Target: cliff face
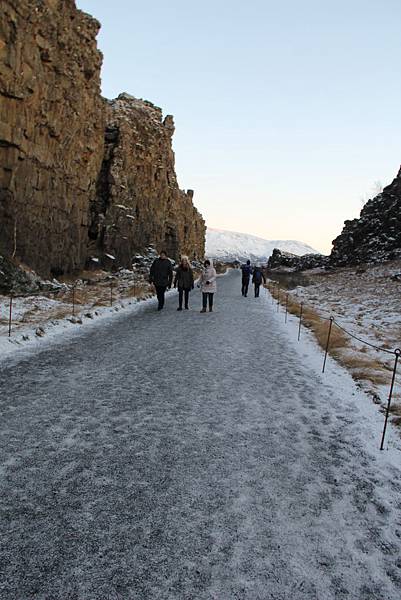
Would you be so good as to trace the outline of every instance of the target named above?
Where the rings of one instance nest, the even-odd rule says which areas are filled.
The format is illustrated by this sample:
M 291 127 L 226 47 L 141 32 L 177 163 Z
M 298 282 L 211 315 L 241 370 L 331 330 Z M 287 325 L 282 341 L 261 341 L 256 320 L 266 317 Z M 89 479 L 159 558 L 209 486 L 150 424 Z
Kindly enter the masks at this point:
M 111 266 L 104 257 L 107 252 L 116 256 L 115 265 L 130 266 L 133 253 L 151 244 L 166 248 L 173 257 L 185 252 L 202 256 L 204 251 L 204 222 L 192 204 L 192 194 L 180 191 L 176 180 L 171 139 L 174 129 L 172 117 L 162 120 L 161 111 L 150 104 L 122 95 L 117 101 L 107 102 L 100 95 L 101 56 L 95 42 L 100 23 L 77 9 L 73 0 L 2 0 L 0 16 L 0 253 L 25 263 L 43 275 L 58 275 L 83 268 L 91 256 L 101 256 L 104 266 Z
M 89 233 L 91 254 L 100 257 L 106 253 L 114 256 L 118 264 L 130 266 L 134 253 L 152 244 L 159 250 L 164 248 L 173 259 L 182 254 L 204 256 L 205 225 L 202 218 L 192 204 L 192 191 L 184 192 L 178 187 L 174 166 L 174 155 L 171 142 L 174 131 L 173 117 L 168 116 L 163 120 L 161 110 L 148 102 L 136 99 L 126 94 L 121 94 L 116 100 L 108 102 L 106 115 L 105 155 L 98 183 L 96 200 L 92 203 Z
M 101 56 L 97 49 L 96 40 L 99 24 L 96 20 L 76 9 L 74 0 L 2 0 L 0 32 L 0 246 L 2 253 L 16 257 L 40 272 L 57 274 L 81 268 L 86 262 L 88 207 L 95 194 L 96 181 L 103 155 L 103 105 L 100 95 L 100 76 Z
M 334 265 L 349 265 L 367 262 L 375 262 L 401 258 L 401 167 L 397 176 L 390 185 L 384 188 L 383 192 L 376 197 L 368 201 L 361 211 L 359 219 L 345 221 L 343 231 L 333 242 L 333 247 L 330 258 L 330 263 Z

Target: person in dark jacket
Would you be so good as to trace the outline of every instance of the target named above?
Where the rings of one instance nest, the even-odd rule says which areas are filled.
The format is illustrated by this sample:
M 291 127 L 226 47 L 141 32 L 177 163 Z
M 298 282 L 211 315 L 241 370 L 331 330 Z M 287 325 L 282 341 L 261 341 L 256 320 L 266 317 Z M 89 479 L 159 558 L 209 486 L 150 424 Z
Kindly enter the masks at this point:
M 250 279 L 250 277 L 252 273 L 252 268 L 250 262 L 250 260 L 247 260 L 246 264 L 245 264 L 241 266 L 242 274 L 242 295 L 246 297 L 247 296 Z
M 182 311 L 183 303 L 183 299 L 185 296 L 185 309 L 189 309 L 189 294 L 192 289 L 194 289 L 194 281 L 193 272 L 191 267 L 187 256 L 182 256 L 181 260 L 176 272 L 174 283 L 174 288 L 178 287 L 179 302 L 178 311 Z
M 172 262 L 167 257 L 166 251 L 161 251 L 159 258 L 155 259 L 151 267 L 149 281 L 155 286 L 158 302 L 158 310 L 162 310 L 165 302 L 165 293 L 167 288 L 171 288 L 173 276 Z
M 265 284 L 266 283 L 266 279 L 262 269 L 259 265 L 256 265 L 253 271 L 252 284 L 253 282 L 254 286 L 255 298 L 260 296 L 259 295 L 260 289 L 260 285 L 262 284 L 262 280 Z

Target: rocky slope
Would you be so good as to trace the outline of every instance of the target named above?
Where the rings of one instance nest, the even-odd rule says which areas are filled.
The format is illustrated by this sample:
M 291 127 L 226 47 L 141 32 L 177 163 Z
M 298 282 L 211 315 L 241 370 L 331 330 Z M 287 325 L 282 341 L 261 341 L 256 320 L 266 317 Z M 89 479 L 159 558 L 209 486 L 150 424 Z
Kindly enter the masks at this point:
M 282 268 L 294 271 L 300 271 L 322 267 L 326 267 L 329 263 L 329 257 L 316 253 L 310 253 L 299 256 L 292 253 L 283 251 L 277 248 L 275 248 L 269 258 L 267 265 L 268 269 L 282 269 Z
M 382 193 L 367 202 L 363 208 L 358 219 L 346 220 L 341 234 L 333 242 L 333 247 L 330 255 L 326 256 L 315 254 L 298 257 L 293 254 L 275 249 L 269 261 L 268 268 L 279 269 L 283 268 L 300 271 L 318 267 L 325 267 L 350 266 L 365 263 L 377 263 L 401 258 L 401 167 L 397 176 L 390 185 L 385 188 Z
M 149 244 L 166 247 L 173 257 L 184 252 L 202 255 L 204 250 L 204 222 L 192 205 L 192 193 L 180 191 L 176 179 L 171 139 L 174 129 L 172 118 L 168 116 L 162 121 L 161 111 L 150 104 L 124 96 L 110 103 L 103 100 L 100 94 L 101 55 L 97 49 L 96 36 L 100 25 L 96 20 L 77 9 L 73 0 L 2 0 L 0 16 L 0 253 L 25 263 L 43 275 L 58 275 L 82 269 L 92 256 L 99 257 L 104 266 L 130 265 L 133 252 Z M 107 258 L 106 254 L 115 255 L 115 260 Z
M 367 202 L 361 211 L 359 219 L 345 221 L 343 231 L 333 242 L 333 247 L 330 258 L 331 265 L 347 265 L 396 259 L 401 257 L 401 167 L 397 176 L 390 185 L 385 188 L 382 193 Z

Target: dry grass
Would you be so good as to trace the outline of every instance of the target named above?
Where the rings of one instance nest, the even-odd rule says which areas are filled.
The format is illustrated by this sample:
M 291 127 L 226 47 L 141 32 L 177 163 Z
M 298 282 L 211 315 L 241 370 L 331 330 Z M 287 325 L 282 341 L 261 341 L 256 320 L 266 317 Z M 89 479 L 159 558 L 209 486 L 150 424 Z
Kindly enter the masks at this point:
M 359 380 L 364 380 L 369 382 L 377 386 L 385 385 L 389 383 L 389 376 L 384 372 L 375 371 L 369 368 L 360 367 L 362 368 L 352 368 L 352 375 L 354 379 Z
M 141 286 L 136 285 L 129 288 L 125 290 L 124 297 L 133 298 L 145 299 L 149 297 L 154 294 L 154 290 L 150 284 L 145 284 Z
M 70 289 L 65 292 L 56 294 L 43 292 L 41 296 L 56 300 L 55 305 L 44 310 L 34 304 L 26 309 L 19 318 L 13 318 L 12 329 L 16 331 L 28 324 L 37 325 L 49 320 L 60 320 L 72 316 L 73 310 L 73 296 L 75 301 L 75 314 L 81 313 L 85 309 L 89 312 L 97 308 L 111 306 L 111 281 L 113 285 L 112 294 L 113 305 L 124 299 L 132 299 L 136 298 L 140 300 L 146 299 L 154 295 L 154 291 L 149 283 L 145 281 L 129 282 L 121 282 L 116 279 L 99 279 L 100 272 L 88 272 L 80 275 L 93 283 L 85 284 L 78 283 L 74 291 Z M 8 313 L 0 316 L 0 325 L 8 325 Z M 67 280 L 70 285 L 74 283 L 74 279 L 70 278 Z
M 395 415 L 401 417 L 401 404 L 399 403 L 394 402 L 390 407 L 390 412 Z
M 392 419 L 392 423 L 397 426 L 401 426 L 401 404 L 397 403 L 393 403 L 390 407 L 390 412 L 393 418 Z
M 302 324 L 313 331 L 321 347 L 325 349 L 327 341 L 329 326 L 329 321 L 323 318 L 315 311 L 309 307 L 303 306 L 302 315 Z M 349 346 L 349 338 L 340 330 L 333 327 L 331 332 L 329 349 L 331 353 L 334 349 L 345 348 Z M 300 303 L 292 296 L 288 294 L 287 308 L 289 313 L 299 317 L 300 313 Z M 286 296 L 281 293 L 279 300 L 284 307 L 286 303 Z M 277 302 L 278 295 L 277 290 L 273 289 L 271 293 Z
M 345 333 L 334 325 L 331 332 L 329 347 L 329 354 L 342 365 L 350 371 L 354 379 L 368 382 L 374 386 L 386 385 L 390 383 L 389 371 L 392 370 L 392 366 L 366 356 L 367 350 L 365 346 L 358 350 L 350 348 L 351 340 Z M 303 306 L 302 317 L 302 324 L 313 332 L 319 344 L 324 351 L 326 347 L 329 327 L 329 321 L 308 306 Z M 288 294 L 287 308 L 289 313 L 299 317 L 300 313 L 300 302 L 296 299 L 292 295 Z M 277 289 L 273 286 L 266 285 L 270 292 L 277 302 L 278 294 Z M 281 305 L 285 308 L 286 300 L 286 295 L 281 292 L 279 299 Z

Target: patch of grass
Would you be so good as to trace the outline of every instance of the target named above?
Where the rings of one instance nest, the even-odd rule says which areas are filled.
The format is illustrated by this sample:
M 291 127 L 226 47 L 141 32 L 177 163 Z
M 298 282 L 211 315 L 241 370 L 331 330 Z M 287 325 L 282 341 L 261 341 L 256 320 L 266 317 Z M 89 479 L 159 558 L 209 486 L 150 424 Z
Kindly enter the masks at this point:
M 401 404 L 397 403 L 393 403 L 390 407 L 390 413 L 401 418 Z
M 151 284 L 145 284 L 133 286 L 125 290 L 124 297 L 133 298 L 145 299 L 154 294 Z
M 302 324 L 313 331 L 321 347 L 325 350 L 329 327 L 329 321 L 323 318 L 315 311 L 308 306 L 304 305 L 302 313 Z M 329 349 L 332 351 L 337 348 L 346 348 L 349 344 L 349 338 L 340 330 L 333 326 L 331 332 Z M 299 317 L 300 313 L 300 302 L 291 295 L 288 296 L 287 308 L 289 313 Z M 281 293 L 279 300 L 284 307 L 286 303 L 286 296 Z M 271 292 L 277 302 L 278 295 L 277 290 L 274 288 Z
M 370 383 L 374 386 L 380 386 L 390 384 L 389 371 L 392 370 L 392 365 L 386 363 L 366 356 L 367 348 L 363 347 L 358 350 L 351 348 L 351 339 L 343 331 L 339 329 L 333 324 L 330 337 L 329 350 L 329 354 L 342 365 L 350 371 L 354 379 L 366 381 Z M 325 350 L 326 346 L 329 328 L 329 321 L 321 316 L 309 306 L 303 305 L 302 320 L 303 325 L 312 331 L 322 349 Z M 288 297 L 287 308 L 289 313 L 299 317 L 300 313 L 300 301 L 289 294 Z M 267 285 L 270 292 L 277 302 L 278 295 L 277 288 Z M 280 293 L 279 301 L 284 307 L 286 302 L 286 295 Z
M 389 377 L 385 372 L 375 371 L 371 369 L 363 367 L 358 368 L 352 368 L 351 370 L 353 378 L 357 380 L 364 380 L 379 386 L 389 384 Z

